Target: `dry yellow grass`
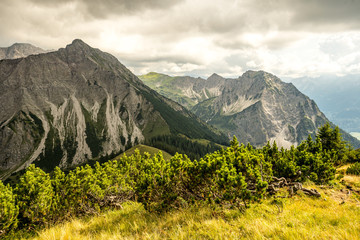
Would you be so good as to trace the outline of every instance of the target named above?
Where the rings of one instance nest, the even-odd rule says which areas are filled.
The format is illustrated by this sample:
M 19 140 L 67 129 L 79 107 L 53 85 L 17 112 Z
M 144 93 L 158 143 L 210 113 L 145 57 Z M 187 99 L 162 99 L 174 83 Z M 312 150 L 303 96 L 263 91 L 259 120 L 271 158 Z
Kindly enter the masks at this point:
M 149 213 L 143 209 L 142 205 L 137 203 L 126 203 L 123 210 L 111 211 L 95 217 L 74 220 L 39 232 L 34 239 L 41 240 L 59 239 L 63 240 L 86 239 L 360 239 L 360 207 L 350 197 L 343 203 L 333 198 L 330 190 L 319 190 L 324 196 L 321 200 L 299 195 L 288 199 L 283 199 L 283 208 L 279 208 L 269 199 L 260 204 L 255 204 L 243 214 L 237 210 L 225 209 L 213 209 L 209 207 L 204 207 L 176 210 L 160 215 Z M 341 193 L 340 189 L 333 191 Z
M 356 186 L 360 188 L 360 176 L 354 175 L 345 175 L 342 179 L 346 182 L 347 182 Z
M 345 170 L 346 172 L 346 169 L 352 164 L 346 164 L 342 166 L 338 168 L 337 167 L 337 171 Z
M 122 210 L 109 211 L 98 216 L 79 218 L 39 231 L 36 236 L 27 239 L 42 240 L 113 239 L 260 239 L 350 239 L 360 239 L 360 196 L 355 192 L 360 190 L 360 177 L 347 175 L 343 178 L 344 184 L 336 184 L 332 187 L 323 187 L 305 184 L 307 188 L 316 188 L 323 196 L 319 199 L 305 196 L 301 193 L 291 198 L 279 198 L 276 205 L 272 199 L 265 200 L 261 203 L 254 204 L 242 214 L 238 209 L 215 208 L 207 206 L 192 207 L 188 209 L 176 210 L 161 215 L 147 212 L 141 204 L 133 202 L 124 203 Z M 350 184 L 355 191 L 349 192 L 347 188 Z

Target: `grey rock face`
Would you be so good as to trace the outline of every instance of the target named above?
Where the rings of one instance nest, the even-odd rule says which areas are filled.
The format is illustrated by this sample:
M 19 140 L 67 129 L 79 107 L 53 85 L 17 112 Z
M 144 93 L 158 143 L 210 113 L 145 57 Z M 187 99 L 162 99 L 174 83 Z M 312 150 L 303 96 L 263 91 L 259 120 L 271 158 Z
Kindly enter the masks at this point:
M 126 146 L 130 146 L 142 141 L 147 137 L 170 133 L 176 128 L 178 132 L 187 135 L 191 133 L 181 131 L 175 122 L 170 124 L 167 115 L 188 120 L 195 126 L 201 126 L 199 132 L 210 135 L 215 134 L 202 123 L 194 118 L 192 114 L 178 104 L 161 96 L 146 86 L 114 57 L 97 49 L 92 48 L 80 40 L 74 40 L 72 44 L 55 52 L 37 55 L 11 60 L 0 60 L 0 177 L 6 177 L 9 173 L 25 168 L 34 161 L 40 166 L 46 169 L 50 169 L 56 166 L 66 167 L 82 163 L 92 158 L 99 157 L 124 150 Z
M 261 71 L 248 71 L 240 77 L 236 79 L 226 79 L 214 74 L 206 80 L 204 79 L 190 78 L 192 84 L 184 84 L 185 88 L 182 88 L 180 82 L 188 77 L 174 77 L 171 86 L 176 89 L 183 98 L 191 98 L 196 105 L 185 105 L 204 121 L 215 126 L 227 134 L 230 139 L 235 134 L 241 142 L 246 143 L 250 142 L 254 146 L 260 147 L 264 145 L 269 141 L 271 142 L 276 141 L 278 145 L 283 147 L 288 148 L 292 145 L 297 145 L 310 134 L 314 135 L 317 129 L 328 121 L 326 117 L 319 109 L 314 101 L 310 99 L 299 91 L 290 83 L 283 82 L 278 78 L 272 74 Z M 351 141 L 354 146 L 360 146 L 359 142 L 347 133 L 342 130 L 343 136 L 346 140 Z M 211 92 L 211 94 L 203 95 L 203 98 L 193 98 L 185 93 L 192 92 L 197 96 L 204 92 Z M 141 77 L 146 84 L 147 82 L 146 74 L 145 77 Z M 153 78 L 152 85 L 155 82 Z
M 30 55 L 44 53 L 48 52 L 40 48 L 27 43 L 16 43 L 9 47 L 0 48 L 0 59 L 13 59 L 26 57 Z

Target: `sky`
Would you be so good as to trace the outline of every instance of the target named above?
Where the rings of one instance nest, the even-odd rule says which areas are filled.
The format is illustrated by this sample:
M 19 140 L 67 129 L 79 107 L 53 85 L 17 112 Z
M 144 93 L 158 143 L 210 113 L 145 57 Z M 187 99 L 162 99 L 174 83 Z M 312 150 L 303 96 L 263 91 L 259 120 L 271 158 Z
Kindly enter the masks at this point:
M 73 39 L 80 38 L 91 46 L 113 54 L 124 64 L 137 75 L 153 71 L 173 75 L 186 75 L 208 77 L 214 72 L 225 77 L 236 77 L 248 70 L 263 70 L 281 77 L 314 77 L 331 74 L 341 76 L 360 73 L 360 0 L 101 0 L 0 0 L 0 47 L 7 47 L 16 42 L 26 42 L 45 49 L 58 49 L 71 43 Z

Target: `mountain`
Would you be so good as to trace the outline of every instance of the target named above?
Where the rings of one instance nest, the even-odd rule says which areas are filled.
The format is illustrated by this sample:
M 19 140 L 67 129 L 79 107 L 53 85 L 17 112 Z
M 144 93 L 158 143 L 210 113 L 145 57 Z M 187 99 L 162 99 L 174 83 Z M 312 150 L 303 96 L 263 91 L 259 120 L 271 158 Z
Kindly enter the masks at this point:
M 53 52 L 9 60 L 0 60 L 0 103 L 2 111 L 0 113 L 0 177 L 4 178 L 12 172 L 20 170 L 34 162 L 39 166 L 48 170 L 56 166 L 67 167 L 83 163 L 90 159 L 113 154 L 159 135 L 180 134 L 190 138 L 207 139 L 216 142 L 221 142 L 225 140 L 224 136 L 214 129 L 202 122 L 193 114 L 180 105 L 160 95 L 145 85 L 113 56 L 91 47 L 80 40 L 74 40 L 70 45 Z
M 10 46 L 11 47 L 0 48 L 0 59 L 13 59 L 26 57 L 30 55 L 44 53 L 48 52 L 40 48 L 27 43 L 16 43 Z
M 152 72 L 138 77 L 147 85 L 161 94 L 179 103 L 189 109 L 193 107 L 197 104 L 207 99 L 221 95 L 225 81 L 225 79 L 216 74 L 214 74 L 206 80 L 202 78 L 196 78 L 185 76 L 177 76 L 173 77 L 163 74 Z
M 359 96 L 360 92 L 360 75 L 335 76 L 329 75 L 315 78 L 311 78 L 307 77 L 291 79 L 286 80 L 291 82 L 301 91 L 316 101 L 320 108 L 326 115 L 329 119 L 342 128 L 349 132 L 360 132 L 360 100 Z
M 226 79 L 216 74 L 211 75 L 208 79 L 185 77 L 172 77 L 161 74 L 151 73 L 139 77 L 148 85 L 160 93 L 182 104 L 206 122 L 213 125 L 223 131 L 230 138 L 235 134 L 242 143 L 249 142 L 253 145 L 259 147 L 264 145 L 269 141 L 276 141 L 279 146 L 288 147 L 298 144 L 310 134 L 314 136 L 317 129 L 328 121 L 325 115 L 320 111 L 315 102 L 300 92 L 293 84 L 284 82 L 272 74 L 262 71 L 248 71 L 236 79 Z M 341 130 L 344 139 L 351 142 L 354 147 L 360 147 L 360 142 L 349 134 Z

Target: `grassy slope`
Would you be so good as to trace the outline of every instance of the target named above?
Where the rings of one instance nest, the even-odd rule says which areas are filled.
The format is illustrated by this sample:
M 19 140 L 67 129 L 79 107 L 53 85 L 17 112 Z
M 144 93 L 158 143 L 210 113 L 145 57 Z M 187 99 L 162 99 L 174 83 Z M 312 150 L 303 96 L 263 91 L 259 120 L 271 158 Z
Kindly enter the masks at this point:
M 207 145 L 211 143 L 212 142 L 206 139 L 193 139 L 189 138 L 184 135 L 180 134 L 180 136 L 185 138 L 193 142 L 195 142 L 206 146 Z M 214 144 L 218 146 L 221 148 L 221 147 L 224 148 L 224 149 L 228 147 L 228 146 L 216 143 Z
M 306 186 L 316 188 L 321 192 L 323 197 L 319 199 L 308 197 L 300 194 L 291 198 L 280 199 L 284 206 L 279 208 L 269 199 L 260 204 L 254 204 L 243 214 L 237 210 L 225 209 L 215 209 L 204 206 L 172 211 L 161 215 L 146 212 L 140 204 L 131 202 L 125 203 L 122 210 L 113 210 L 95 217 L 80 218 L 40 231 L 38 236 L 32 238 L 37 240 L 54 239 L 360 239 L 360 197 L 354 194 L 348 195 L 343 185 L 338 184 L 333 188 L 321 188 L 314 186 Z M 352 184 L 355 188 L 360 189 L 360 177 L 350 176 L 345 176 L 345 182 L 347 178 L 352 179 L 346 184 Z
M 196 104 L 194 100 L 190 98 L 185 96 L 180 89 L 176 88 L 174 88 L 174 85 L 177 79 L 177 77 L 173 77 L 163 74 L 152 72 L 149 73 L 144 75 L 138 76 L 145 84 L 159 93 L 164 96 L 171 99 L 189 109 L 195 105 Z
M 146 152 L 151 154 L 152 155 L 156 154 L 160 151 L 161 151 L 165 160 L 170 160 L 170 159 L 172 156 L 168 153 L 164 151 L 157 148 L 152 147 L 150 146 L 139 144 L 129 149 L 115 158 L 114 160 L 120 158 L 125 154 L 128 156 L 132 156 L 137 148 L 139 150 L 141 155 L 142 155 Z

